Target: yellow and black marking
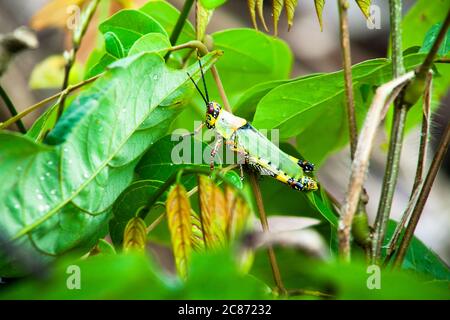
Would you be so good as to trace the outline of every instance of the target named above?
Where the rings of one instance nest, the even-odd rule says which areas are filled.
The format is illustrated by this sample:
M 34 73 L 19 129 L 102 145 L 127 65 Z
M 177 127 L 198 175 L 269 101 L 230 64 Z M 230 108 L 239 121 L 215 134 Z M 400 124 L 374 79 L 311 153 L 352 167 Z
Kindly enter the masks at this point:
M 298 159 L 292 156 L 290 156 L 292 160 L 293 161 L 299 165 L 305 173 L 310 173 L 314 171 L 314 164 L 308 161 L 304 160 Z
M 288 185 L 292 188 L 296 190 L 303 191 L 314 191 L 318 189 L 317 182 L 313 179 L 307 176 L 303 176 L 298 179 L 291 177 L 278 168 L 275 168 L 269 163 L 263 159 L 254 157 L 247 155 L 248 165 L 255 170 L 262 174 L 268 175 L 283 183 Z

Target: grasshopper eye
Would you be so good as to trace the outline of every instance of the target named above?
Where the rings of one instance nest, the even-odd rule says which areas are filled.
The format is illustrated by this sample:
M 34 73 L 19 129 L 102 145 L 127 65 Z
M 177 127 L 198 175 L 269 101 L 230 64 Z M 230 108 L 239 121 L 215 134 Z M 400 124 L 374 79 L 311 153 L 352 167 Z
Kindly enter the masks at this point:
M 212 104 L 208 104 L 207 109 L 207 113 L 209 114 L 213 114 L 214 112 L 214 106 Z

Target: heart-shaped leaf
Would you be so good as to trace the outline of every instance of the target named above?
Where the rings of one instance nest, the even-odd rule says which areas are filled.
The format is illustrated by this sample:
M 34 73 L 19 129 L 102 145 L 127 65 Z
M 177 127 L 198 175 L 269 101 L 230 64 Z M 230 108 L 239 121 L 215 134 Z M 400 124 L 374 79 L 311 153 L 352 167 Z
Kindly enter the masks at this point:
M 143 152 L 165 132 L 170 124 L 163 108 L 156 107 L 179 91 L 186 92 L 183 87 L 191 85 L 185 71 L 169 69 L 160 54 L 148 53 L 120 60 L 99 80 L 81 94 L 69 107 L 46 140 L 51 146 L 38 144 L 26 137 L 6 132 L 0 133 L 0 159 L 1 165 L 0 210 L 4 227 L 11 238 L 46 255 L 57 255 L 91 241 L 92 237 L 97 237 L 109 216 L 109 209 L 118 196 L 131 181 L 135 164 Z M 208 69 L 218 57 L 218 53 L 213 53 L 203 58 L 203 66 Z M 195 64 L 187 70 L 199 78 L 199 64 Z

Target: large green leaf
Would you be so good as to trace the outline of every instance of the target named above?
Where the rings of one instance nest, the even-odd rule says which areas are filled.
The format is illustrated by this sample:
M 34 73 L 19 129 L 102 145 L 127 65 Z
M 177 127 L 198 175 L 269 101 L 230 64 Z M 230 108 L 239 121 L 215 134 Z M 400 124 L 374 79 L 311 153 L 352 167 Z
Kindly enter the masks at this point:
M 335 73 L 304 77 L 278 86 L 271 90 L 259 100 L 253 122 L 254 126 L 260 129 L 280 129 L 280 138 L 284 140 L 296 136 L 298 140 L 298 149 L 304 157 L 317 165 L 321 164 L 327 154 L 338 148 L 343 146 L 348 142 L 348 138 L 344 100 L 344 81 L 342 71 Z M 390 64 L 384 59 L 373 59 L 353 66 L 352 71 L 353 76 L 357 119 L 360 125 L 370 102 L 371 86 L 376 86 L 390 79 L 391 75 Z M 418 65 L 423 60 L 424 54 L 415 54 L 407 57 L 406 64 L 409 69 Z
M 111 238 L 114 244 L 117 248 L 121 247 L 125 228 L 129 220 L 136 216 L 139 212 L 139 210 L 147 204 L 149 198 L 160 188 L 163 183 L 162 181 L 152 180 L 140 180 L 133 183 L 125 189 L 114 203 L 112 211 L 113 216 L 109 223 L 109 229 Z
M 143 255 L 134 253 L 123 255 L 100 255 L 81 260 L 66 259 L 59 261 L 48 279 L 44 283 L 36 280 L 29 280 L 5 290 L 1 295 L 1 299 L 42 299 L 47 300 L 61 299 L 65 300 L 78 299 L 169 299 L 178 286 L 175 286 L 162 276 L 155 264 Z M 78 274 L 80 289 L 70 290 L 69 284 L 77 284 L 76 279 Z
M 191 272 L 186 283 L 170 278 L 150 259 L 142 254 L 134 253 L 111 255 L 100 255 L 81 260 L 67 259 L 58 262 L 44 281 L 32 279 L 12 285 L 1 292 L 0 299 L 35 299 L 44 300 L 61 299 L 66 300 L 75 299 L 79 300 L 130 299 L 257 299 L 269 298 L 267 285 L 252 277 L 241 273 L 233 256 L 227 251 L 221 252 L 206 253 L 199 255 L 194 255 L 191 265 Z M 71 290 L 70 286 L 79 284 L 80 288 Z M 75 280 L 79 274 L 79 283 Z
M 227 0 L 200 0 L 201 4 L 207 9 L 214 9 L 224 4 Z
M 421 46 L 425 40 L 427 33 L 433 25 L 444 20 L 450 8 L 450 2 L 447 0 L 438 0 L 432 1 L 422 0 L 418 0 L 415 4 L 404 17 L 402 23 L 402 41 L 404 49 L 416 46 Z M 438 102 L 447 94 L 450 86 L 450 65 L 446 64 L 434 64 L 437 70 L 439 75 L 435 77 L 433 82 L 432 97 L 433 103 L 430 105 L 433 112 L 441 105 Z M 417 126 L 422 121 L 422 99 L 418 99 L 420 100 L 409 110 L 405 128 L 406 132 Z M 387 115 L 385 125 L 389 133 L 392 123 L 392 110 L 390 110 Z
M 128 56 L 130 50 L 135 42 L 145 35 L 154 33 L 159 34 L 167 39 L 168 44 L 168 35 L 165 29 L 153 18 L 142 11 L 134 10 L 121 10 L 100 24 L 99 29 L 103 35 L 105 40 L 104 50 L 96 51 L 92 53 L 93 58 L 89 62 L 89 66 L 86 70 L 85 79 L 94 76 L 104 71 L 108 65 L 121 58 Z M 164 47 L 162 44 L 165 39 L 154 39 L 158 43 L 149 48 L 145 47 L 147 51 L 155 51 L 155 49 L 161 49 L 170 47 L 170 44 Z M 136 47 L 132 54 L 137 53 Z
M 416 272 L 421 273 L 430 277 L 433 279 L 444 280 L 450 281 L 450 269 L 435 253 L 416 237 L 414 236 L 407 251 L 402 267 L 404 270 L 413 270 Z M 385 244 L 387 246 L 392 236 L 397 224 L 394 220 L 390 220 L 388 226 Z
M 178 19 L 180 13 L 176 8 L 166 1 L 154 0 L 155 1 L 150 1 L 145 5 L 139 9 L 141 11 L 150 16 L 157 21 L 164 28 L 169 36 L 172 32 Z M 176 44 L 180 44 L 195 39 L 196 34 L 194 28 L 190 22 L 186 21 L 183 26 L 181 33 Z
M 105 35 L 108 33 L 112 33 L 116 41 L 112 42 L 107 42 L 106 51 L 110 53 L 118 51 L 116 50 L 117 42 L 123 47 L 123 54 L 127 55 L 128 51 L 137 40 L 144 35 L 150 33 L 161 33 L 167 36 L 167 34 L 163 27 L 153 18 L 141 11 L 135 10 L 121 10 L 99 25 L 99 30 Z
M 442 27 L 442 23 L 437 23 L 430 28 L 426 35 L 423 43 L 422 46 L 419 51 L 420 52 L 428 53 L 431 49 L 438 36 L 439 33 Z M 450 49 L 450 30 L 447 30 L 446 34 L 441 44 L 437 53 L 438 56 L 444 56 L 449 53 Z
M 334 288 L 332 293 L 336 299 L 362 299 L 360 300 L 373 299 L 448 299 L 449 295 L 448 290 L 448 283 L 434 282 L 428 282 L 426 278 L 421 277 L 418 275 L 403 271 L 385 269 L 379 270 L 380 281 L 380 285 L 379 289 L 371 289 L 368 284 L 374 284 L 371 280 L 375 274 L 374 270 L 367 267 L 366 263 L 361 259 L 352 259 L 352 263 L 343 263 L 338 261 L 327 264 L 306 264 L 304 276 L 316 281 L 323 288 Z
M 150 1 L 138 10 L 141 11 L 153 18 L 164 28 L 168 35 L 171 35 L 178 19 L 180 12 L 176 8 L 166 1 L 158 0 Z M 187 20 L 184 24 L 175 45 L 185 43 L 196 38 L 195 30 L 191 23 Z M 182 49 L 184 50 L 175 51 L 171 53 L 168 63 L 172 65 L 176 65 L 178 66 L 182 65 L 187 58 L 191 51 L 190 49 Z
M 213 40 L 214 48 L 219 49 L 224 51 L 224 56 L 216 65 L 218 69 L 221 79 L 231 106 L 235 104 L 243 93 L 248 89 L 257 84 L 273 80 L 287 79 L 290 73 L 293 59 L 291 51 L 285 42 L 281 40 L 252 29 L 230 29 L 223 31 L 211 34 Z M 193 98 L 192 103 L 198 113 L 196 114 L 187 109 L 177 120 L 177 127 L 182 127 L 191 129 L 193 120 L 202 120 L 204 116 L 204 103 L 197 93 Z M 207 72 L 206 77 L 206 82 L 210 99 L 223 104 L 219 92 L 211 74 Z
M 150 179 L 154 180 L 165 181 L 176 172 L 183 168 L 194 167 L 209 168 L 209 160 L 210 148 L 205 143 L 195 139 L 191 136 L 167 135 L 155 143 L 144 155 L 136 167 L 136 172 L 141 179 Z M 187 187 L 190 188 L 194 186 L 196 180 L 195 177 L 189 177 L 183 180 Z M 207 160 L 205 162 L 205 156 Z
M 120 60 L 100 79 L 73 102 L 46 140 L 51 146 L 38 144 L 26 137 L 6 132 L 0 133 L 0 177 L 2 181 L 0 188 L 0 208 L 3 226 L 10 237 L 35 249 L 44 254 L 57 255 L 77 246 L 95 236 L 108 217 L 109 208 L 117 197 L 131 181 L 135 164 L 143 152 L 167 130 L 176 107 L 158 107 L 158 105 L 172 104 L 174 98 L 183 94 L 192 86 L 186 72 L 169 69 L 160 54 L 148 53 Z M 220 55 L 216 52 L 205 57 L 203 63 L 207 69 Z M 195 64 L 187 70 L 199 78 L 199 66 Z

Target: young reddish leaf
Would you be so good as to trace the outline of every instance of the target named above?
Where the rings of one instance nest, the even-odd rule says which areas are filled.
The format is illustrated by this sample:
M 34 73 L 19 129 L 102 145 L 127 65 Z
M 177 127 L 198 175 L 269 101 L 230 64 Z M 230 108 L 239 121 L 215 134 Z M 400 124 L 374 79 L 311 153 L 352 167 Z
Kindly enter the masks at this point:
M 323 9 L 325 2 L 325 0 L 314 0 L 315 2 L 315 6 L 316 12 L 319 22 L 321 31 L 323 31 L 323 24 L 322 15 Z
M 250 15 L 253 27 L 257 30 L 258 30 L 258 28 L 256 20 L 256 4 L 257 0 L 248 0 L 247 2 Z
M 258 14 L 259 17 L 261 21 L 266 32 L 270 31 L 269 30 L 265 21 L 263 11 L 263 1 L 265 0 L 256 0 L 256 6 Z
M 213 248 L 224 244 L 228 218 L 227 217 L 227 213 L 225 205 L 225 198 L 221 189 L 213 183 L 213 181 L 208 177 L 203 175 L 199 175 L 199 199 L 201 214 L 201 219 L 206 246 L 209 248 Z
M 175 261 L 178 273 L 181 278 L 185 279 L 188 271 L 188 264 L 190 257 L 192 246 L 191 240 L 192 238 L 191 208 L 187 193 L 184 187 L 180 184 L 176 184 L 169 192 L 166 202 L 166 209 L 167 217 Z
M 125 252 L 134 251 L 145 251 L 146 239 L 147 239 L 146 226 L 145 222 L 139 217 L 135 217 L 128 221 L 125 229 L 124 234 L 123 248 Z
M 273 0 L 272 7 L 273 22 L 274 28 L 274 35 L 276 36 L 278 33 L 278 24 L 282 9 L 283 9 L 284 4 L 285 0 Z
M 296 6 L 297 8 L 298 0 L 286 0 L 285 2 L 287 19 L 288 23 L 288 29 L 289 31 L 293 24 L 293 22 L 294 17 Z

